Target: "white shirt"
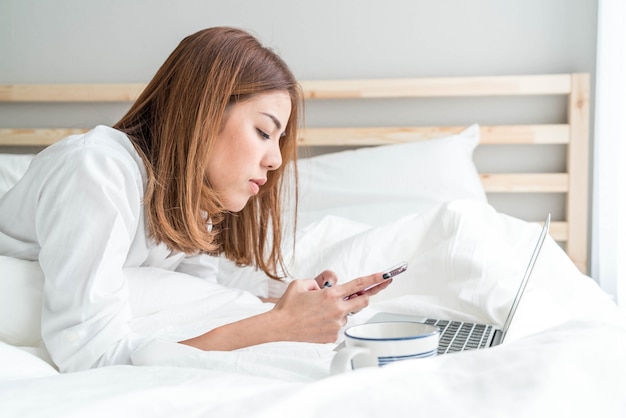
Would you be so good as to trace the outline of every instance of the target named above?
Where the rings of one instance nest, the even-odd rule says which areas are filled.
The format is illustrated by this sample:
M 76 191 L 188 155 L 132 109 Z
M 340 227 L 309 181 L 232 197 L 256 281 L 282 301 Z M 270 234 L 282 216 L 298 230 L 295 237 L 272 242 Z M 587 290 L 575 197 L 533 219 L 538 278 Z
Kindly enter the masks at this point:
M 131 364 L 132 354 L 155 340 L 154 336 L 135 334 L 130 327 L 132 316 L 128 295 L 129 289 L 122 270 L 129 267 L 152 267 L 181 272 L 216 281 L 218 259 L 207 256 L 186 257 L 184 253 L 171 253 L 165 245 L 155 243 L 147 234 L 142 201 L 146 177 L 143 162 L 124 133 L 108 127 L 99 126 L 88 133 L 69 137 L 47 148 L 36 156 L 24 176 L 0 201 L 0 254 L 27 260 L 38 260 L 45 277 L 42 313 L 42 338 L 53 360 L 61 371 L 72 371 L 113 364 Z

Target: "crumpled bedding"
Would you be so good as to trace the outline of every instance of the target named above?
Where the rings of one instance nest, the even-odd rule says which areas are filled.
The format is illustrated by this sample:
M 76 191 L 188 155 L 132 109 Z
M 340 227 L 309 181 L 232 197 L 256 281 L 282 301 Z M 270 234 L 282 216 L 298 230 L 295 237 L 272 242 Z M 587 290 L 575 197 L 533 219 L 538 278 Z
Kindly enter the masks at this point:
M 133 327 L 158 333 L 164 338 L 137 355 L 137 366 L 116 366 L 62 375 L 28 349 L 0 343 L 0 417 L 75 416 L 192 416 L 259 417 L 292 416 L 305 417 L 426 416 L 513 417 L 582 416 L 626 417 L 626 329 L 624 312 L 588 277 L 580 273 L 555 241 L 547 238 L 505 343 L 495 348 L 412 360 L 330 376 L 329 368 L 336 344 L 270 343 L 231 352 L 205 352 L 166 341 L 216 326 L 221 322 L 272 308 L 249 297 L 232 298 L 232 292 L 208 293 L 183 308 L 174 304 L 138 318 Z M 540 226 L 499 213 L 483 202 L 456 201 L 373 228 L 331 216 L 300 231 L 296 253 L 291 255 L 290 271 L 296 277 L 311 277 L 324 268 L 334 269 L 343 280 L 381 270 L 403 260 L 409 262 L 409 270 L 396 278 L 389 288 L 371 299 L 370 307 L 351 317 L 347 326 L 366 321 L 377 312 L 383 311 L 503 323 L 539 234 Z M 267 282 L 252 269 L 239 269 L 233 283 L 250 283 L 251 289 L 268 291 Z M 208 316 L 207 305 L 216 306 L 224 296 L 232 299 L 219 317 Z

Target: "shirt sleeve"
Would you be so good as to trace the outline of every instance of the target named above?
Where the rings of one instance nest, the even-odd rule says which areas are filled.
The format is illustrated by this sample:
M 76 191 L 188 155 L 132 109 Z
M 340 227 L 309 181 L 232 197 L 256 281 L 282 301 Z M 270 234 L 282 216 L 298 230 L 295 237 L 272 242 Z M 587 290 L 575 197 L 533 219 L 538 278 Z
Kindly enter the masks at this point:
M 132 158 L 122 153 L 104 152 L 97 147 L 85 147 L 47 166 L 49 175 L 39 193 L 36 212 L 36 231 L 40 247 L 39 261 L 45 278 L 42 312 L 42 337 L 52 358 L 61 371 L 75 371 L 103 365 L 131 363 L 131 354 L 154 340 L 150 337 L 133 334 L 129 327 L 132 316 L 128 294 L 128 286 L 122 272 L 140 217 L 143 189 L 139 168 Z

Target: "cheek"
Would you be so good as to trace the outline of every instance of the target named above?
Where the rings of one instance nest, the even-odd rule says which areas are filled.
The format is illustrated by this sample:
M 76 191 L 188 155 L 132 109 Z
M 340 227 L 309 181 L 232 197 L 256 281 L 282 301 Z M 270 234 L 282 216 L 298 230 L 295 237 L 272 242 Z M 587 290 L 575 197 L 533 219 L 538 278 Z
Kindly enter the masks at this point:
M 229 165 L 229 161 L 234 156 L 232 151 L 229 147 L 230 142 L 231 144 L 230 138 L 222 133 L 217 137 L 213 147 L 207 160 L 207 167 L 205 171 L 205 175 L 210 183 L 215 186 L 220 180 L 226 170 L 228 170 Z
M 208 160 L 207 164 L 207 168 L 205 170 L 205 176 L 207 180 L 212 187 L 217 187 L 220 183 L 222 174 L 224 171 L 222 159 L 218 158 L 218 154 L 214 151 L 211 156 Z

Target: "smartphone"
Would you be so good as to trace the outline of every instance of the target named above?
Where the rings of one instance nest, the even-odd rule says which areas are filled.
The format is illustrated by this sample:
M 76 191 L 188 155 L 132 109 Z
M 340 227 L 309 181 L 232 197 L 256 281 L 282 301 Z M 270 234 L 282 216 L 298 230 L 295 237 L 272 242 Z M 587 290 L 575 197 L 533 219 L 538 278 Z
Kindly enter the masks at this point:
M 389 279 L 398 275 L 404 272 L 408 269 L 408 262 L 402 262 L 392 267 L 385 270 L 384 269 L 383 276 L 384 279 Z M 381 282 L 368 287 L 345 298 L 345 299 L 349 299 L 353 297 L 358 296 L 362 294 L 366 291 L 371 289 L 381 284 L 383 283 Z
M 400 274 L 404 272 L 408 269 L 408 263 L 406 262 L 402 262 L 397 265 L 393 267 L 388 269 L 383 273 L 383 277 L 384 279 L 388 279 Z

